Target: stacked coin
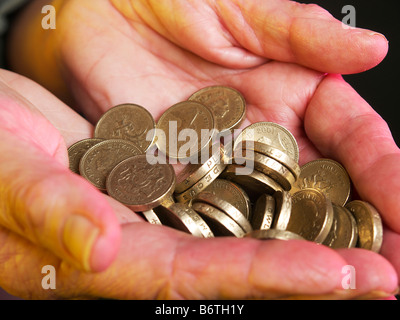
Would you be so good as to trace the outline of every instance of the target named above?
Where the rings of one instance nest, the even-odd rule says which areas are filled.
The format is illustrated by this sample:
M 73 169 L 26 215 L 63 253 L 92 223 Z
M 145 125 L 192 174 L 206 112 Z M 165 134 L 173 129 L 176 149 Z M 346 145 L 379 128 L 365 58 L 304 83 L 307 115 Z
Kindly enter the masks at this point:
M 224 151 L 223 146 L 218 146 L 211 156 L 202 164 L 188 164 L 182 172 L 178 176 L 178 182 L 176 186 L 174 195 L 177 202 L 184 203 L 189 203 L 193 200 L 195 196 L 209 186 L 223 172 L 226 167 L 224 160 Z
M 220 132 L 231 134 L 242 123 L 246 113 L 246 104 L 242 95 L 234 89 L 221 86 L 206 87 L 192 95 L 186 101 L 180 102 L 167 109 L 156 124 L 152 117 L 145 108 L 134 104 L 126 104 L 115 107 L 106 112 L 96 125 L 94 138 L 80 141 L 69 148 L 70 167 L 73 172 L 79 173 L 94 185 L 133 210 L 141 213 L 149 223 L 171 227 L 198 237 L 231 236 L 261 239 L 308 240 L 334 248 L 359 247 L 379 252 L 382 242 L 382 222 L 379 214 L 371 204 L 358 200 L 349 202 L 351 186 L 350 179 L 344 167 L 334 160 L 318 159 L 299 167 L 299 150 L 296 140 L 287 128 L 273 122 L 261 122 L 253 124 L 241 131 L 232 144 L 221 144 Z M 177 176 L 171 164 L 172 158 L 188 165 Z M 152 157 L 151 152 L 166 155 L 166 163 L 160 163 L 160 158 Z

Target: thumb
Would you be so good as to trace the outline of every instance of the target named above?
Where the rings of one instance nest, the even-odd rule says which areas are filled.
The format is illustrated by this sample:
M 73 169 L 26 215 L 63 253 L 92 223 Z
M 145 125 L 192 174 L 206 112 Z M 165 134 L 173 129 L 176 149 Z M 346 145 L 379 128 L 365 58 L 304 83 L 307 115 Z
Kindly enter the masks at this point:
M 66 149 L 64 141 L 56 129 L 40 115 L 30 111 L 19 103 L 12 101 L 2 103 L 0 110 L 1 123 L 0 128 L 0 191 L 0 225 L 49 250 L 59 257 L 79 268 L 92 271 L 101 271 L 108 267 L 114 259 L 119 249 L 120 228 L 119 223 L 111 207 L 103 195 L 78 176 L 69 171 L 66 165 Z

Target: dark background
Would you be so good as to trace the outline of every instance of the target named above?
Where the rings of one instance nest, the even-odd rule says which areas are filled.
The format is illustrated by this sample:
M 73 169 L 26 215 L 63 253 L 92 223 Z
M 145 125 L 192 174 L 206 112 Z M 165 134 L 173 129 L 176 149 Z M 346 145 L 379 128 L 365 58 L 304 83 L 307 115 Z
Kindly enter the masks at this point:
M 356 27 L 368 29 L 384 34 L 388 40 L 390 46 L 388 55 L 384 61 L 378 66 L 364 73 L 353 75 L 349 75 L 344 77 L 361 96 L 387 121 L 398 146 L 400 146 L 400 105 L 398 101 L 398 97 L 400 93 L 398 74 L 400 70 L 400 12 L 398 2 L 393 0 L 374 1 L 360 0 L 316 0 L 312 1 L 299 1 L 303 3 L 315 3 L 326 9 L 340 21 L 347 15 L 342 13 L 342 8 L 346 5 L 353 5 L 356 11 Z

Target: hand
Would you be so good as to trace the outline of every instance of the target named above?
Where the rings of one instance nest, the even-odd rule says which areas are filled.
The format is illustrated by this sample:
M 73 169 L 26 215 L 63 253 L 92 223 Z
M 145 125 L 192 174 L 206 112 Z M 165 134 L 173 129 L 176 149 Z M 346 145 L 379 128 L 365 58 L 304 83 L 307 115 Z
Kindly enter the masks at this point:
M 38 50 L 54 50 L 55 65 L 62 65 L 62 77 L 68 85 L 65 91 L 52 87 L 52 79 L 62 78 L 52 67 L 47 73 L 39 64 L 29 64 L 23 56 L 16 55 L 16 68 L 52 89 L 65 99 L 67 91 L 89 119 L 95 122 L 105 110 L 120 103 L 133 102 L 147 107 L 156 119 L 171 105 L 185 99 L 193 92 L 208 85 L 221 84 L 234 87 L 243 93 L 248 103 L 248 122 L 271 121 L 284 125 L 297 137 L 301 152 L 301 164 L 323 155 L 336 159 L 346 166 L 360 196 L 375 205 L 382 214 L 386 225 L 382 254 L 392 262 L 393 266 L 380 255 L 358 249 L 334 250 L 308 242 L 257 241 L 248 239 L 222 238 L 208 240 L 198 239 L 164 227 L 157 227 L 138 221 L 122 225 L 122 244 L 117 258 L 108 269 L 100 273 L 81 273 L 63 263 L 59 273 L 61 285 L 53 294 L 60 297 L 84 296 L 118 298 L 272 298 L 300 296 L 345 298 L 388 295 L 397 288 L 397 273 L 400 269 L 395 247 L 399 240 L 398 208 L 396 178 L 399 152 L 384 121 L 338 76 L 324 73 L 349 73 L 362 71 L 377 65 L 387 53 L 387 43 L 384 38 L 368 31 L 346 30 L 326 12 L 314 6 L 306 6 L 287 1 L 267 1 L 261 5 L 251 1 L 234 5 L 232 1 L 202 2 L 188 5 L 188 1 L 109 1 L 101 0 L 81 2 L 70 0 L 58 12 L 58 29 L 49 47 L 37 46 Z M 342 269 L 346 264 L 355 266 L 357 274 L 357 290 L 343 290 L 341 283 L 343 278 Z M 26 242 L 8 255 L 14 260 L 16 250 L 23 250 L 25 259 L 38 263 L 38 257 L 44 256 L 41 244 L 33 249 Z M 32 296 L 46 294 L 39 287 L 32 287 L 27 289 Z M 91 136 L 87 130 L 79 139 Z M 9 240 L 14 242 L 15 233 L 10 233 Z M 74 187 L 65 181 L 66 190 Z M 37 8 L 33 5 L 27 15 Z M 61 260 L 47 260 L 51 264 Z

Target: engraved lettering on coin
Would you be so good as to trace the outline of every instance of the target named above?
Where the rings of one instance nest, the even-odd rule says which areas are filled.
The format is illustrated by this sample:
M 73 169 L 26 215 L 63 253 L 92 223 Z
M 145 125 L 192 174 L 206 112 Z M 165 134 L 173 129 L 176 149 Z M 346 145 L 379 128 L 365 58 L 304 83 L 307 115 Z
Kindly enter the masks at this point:
M 238 136 L 235 140 L 234 149 L 242 142 L 240 141 L 250 140 L 257 141 L 269 145 L 287 153 L 295 162 L 299 162 L 299 149 L 296 140 L 292 134 L 284 127 L 278 124 L 270 122 L 259 122 L 251 125 L 245 128 Z
M 274 218 L 275 210 L 275 199 L 269 195 L 263 194 L 259 198 L 255 204 L 254 208 L 254 212 L 251 220 L 251 224 L 254 229 L 261 230 L 265 230 L 270 229 Z
M 187 190 L 204 177 L 215 165 L 220 164 L 224 154 L 223 145 L 214 152 L 209 159 L 202 164 L 188 164 L 181 172 L 177 177 L 177 184 L 175 190 L 176 193 L 182 193 Z
M 200 102 L 208 107 L 214 115 L 216 122 L 216 128 L 221 132 L 225 130 L 232 130 L 239 127 L 245 118 L 246 110 L 246 102 L 240 92 L 232 88 L 223 86 L 213 86 L 211 87 L 204 88 L 193 94 L 188 100 Z
M 174 105 L 167 110 L 160 118 L 157 124 L 157 130 L 163 132 L 157 135 L 156 142 L 157 146 L 163 153 L 172 158 L 179 159 L 185 159 L 197 156 L 204 148 L 208 147 L 213 138 L 215 126 L 214 116 L 208 108 L 199 102 L 191 101 L 185 101 Z M 185 140 L 180 142 L 179 136 L 185 129 L 189 134 L 191 129 L 196 135 L 193 142 L 190 135 Z M 187 143 L 191 144 L 189 149 L 183 148 Z M 208 131 L 208 135 L 202 134 Z
M 85 153 L 92 147 L 97 144 L 105 140 L 101 139 L 86 139 L 77 142 L 68 148 L 69 163 L 69 167 L 71 171 L 77 174 L 81 174 L 79 172 L 79 167 L 80 161 Z
M 334 203 L 340 206 L 344 206 L 350 197 L 350 192 L 351 188 L 350 179 L 348 174 L 341 164 L 333 160 L 327 159 L 319 159 L 310 162 L 302 166 L 300 175 L 297 181 L 293 185 L 291 192 L 294 193 L 303 189 L 316 189 L 322 192 Z
M 98 122 L 95 128 L 95 137 L 105 139 L 120 139 L 129 141 L 136 144 L 139 148 L 145 152 L 148 150 L 153 143 L 155 134 L 155 122 L 151 114 L 146 109 L 141 106 L 133 104 L 122 104 L 112 108 L 105 113 Z M 150 140 L 146 140 L 149 130 L 153 130 L 153 135 Z
M 82 176 L 84 177 L 100 190 L 106 190 L 106 181 L 107 177 L 111 171 L 117 164 L 126 159 L 135 155 L 138 155 L 144 153 L 134 144 L 125 140 L 106 140 L 97 144 L 88 150 L 82 158 L 81 160 L 79 169 Z
M 175 186 L 175 173 L 173 167 L 167 164 L 157 164 L 153 165 L 148 163 L 145 155 L 140 155 L 129 158 L 122 162 L 113 169 L 107 179 L 107 190 L 110 196 L 131 208 L 135 211 L 146 211 L 154 208 L 162 203 L 165 198 L 171 195 Z
M 250 219 L 251 207 L 251 203 L 249 198 L 245 191 L 241 187 L 230 181 L 223 179 L 217 179 L 209 185 L 204 191 L 210 192 L 218 196 L 222 199 L 230 203 L 234 206 L 248 219 Z
M 324 194 L 317 190 L 313 189 L 304 189 L 294 194 L 292 198 L 292 210 L 289 222 L 286 230 L 296 233 L 303 237 L 307 240 L 322 243 L 328 235 L 333 222 L 333 211 L 332 204 L 329 199 L 326 198 Z

